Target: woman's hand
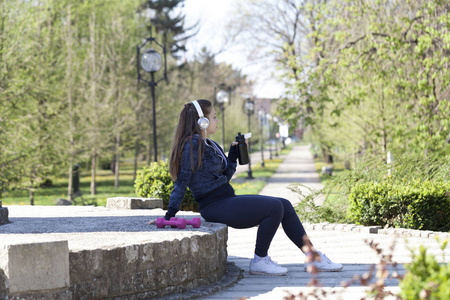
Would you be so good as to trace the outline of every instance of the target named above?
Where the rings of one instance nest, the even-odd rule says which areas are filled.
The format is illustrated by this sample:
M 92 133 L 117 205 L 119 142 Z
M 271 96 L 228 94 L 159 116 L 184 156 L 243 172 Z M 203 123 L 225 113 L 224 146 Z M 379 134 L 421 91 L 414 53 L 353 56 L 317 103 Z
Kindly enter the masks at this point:
M 150 221 L 145 224 L 151 225 L 156 224 L 156 220 L 150 220 Z
M 231 145 L 234 146 L 238 145 L 238 142 L 234 141 L 234 143 L 233 141 Z M 245 142 L 248 147 L 248 142 L 245 138 Z

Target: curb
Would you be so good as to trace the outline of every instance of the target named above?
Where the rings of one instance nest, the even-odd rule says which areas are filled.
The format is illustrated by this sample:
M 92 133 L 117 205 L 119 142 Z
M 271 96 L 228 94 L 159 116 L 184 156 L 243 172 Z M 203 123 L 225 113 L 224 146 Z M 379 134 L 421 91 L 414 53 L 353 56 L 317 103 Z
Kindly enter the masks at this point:
M 303 223 L 304 228 L 308 231 L 319 230 L 333 230 L 345 232 L 358 232 L 363 233 L 376 234 L 393 235 L 401 237 L 408 237 L 429 238 L 450 239 L 450 232 L 446 232 L 428 231 L 411 229 L 397 228 L 384 228 L 381 226 L 367 226 L 352 224 L 343 224 L 323 222 L 324 223 Z

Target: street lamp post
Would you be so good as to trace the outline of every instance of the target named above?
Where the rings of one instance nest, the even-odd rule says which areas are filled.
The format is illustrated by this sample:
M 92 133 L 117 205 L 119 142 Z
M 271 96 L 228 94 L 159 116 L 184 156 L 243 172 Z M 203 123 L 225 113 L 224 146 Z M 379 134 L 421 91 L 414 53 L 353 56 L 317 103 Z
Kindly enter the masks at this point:
M 270 125 L 270 121 L 272 121 L 272 116 L 270 114 L 266 114 L 267 121 L 268 127 L 268 131 L 269 149 L 269 159 L 272 160 L 272 143 L 271 139 L 272 135 L 272 130 Z
M 258 113 L 260 118 L 261 132 L 261 166 L 264 167 L 265 167 L 264 158 L 264 145 L 263 128 L 264 124 L 263 124 L 265 116 L 265 114 L 264 112 L 260 110 Z
M 158 43 L 151 35 L 149 38 L 145 39 L 141 45 L 137 45 L 137 54 L 136 58 L 137 62 L 137 66 L 138 82 L 141 80 L 145 82 L 149 86 L 151 90 L 152 106 L 152 117 L 153 135 L 154 157 L 154 161 L 157 162 L 157 142 L 156 119 L 156 107 L 155 92 L 155 88 L 158 82 L 162 80 L 167 80 L 166 72 L 167 68 L 166 57 L 166 49 L 165 45 Z M 152 48 L 149 48 L 141 54 L 141 50 L 148 44 L 154 43 L 163 49 L 164 59 L 164 74 L 162 79 L 155 81 L 154 73 L 158 71 L 161 67 L 162 63 L 162 59 L 160 54 Z M 140 71 L 141 67 L 145 72 L 150 73 L 150 81 L 145 80 L 141 75 Z
M 280 132 L 276 131 L 275 136 L 275 156 L 278 157 L 278 145 L 279 133 Z M 274 124 L 277 126 L 279 126 L 279 121 L 277 117 L 273 117 Z
M 222 114 L 222 146 L 225 150 L 225 120 L 224 111 L 225 109 L 224 104 L 228 102 L 229 100 L 229 95 L 225 90 L 221 89 L 216 93 L 216 95 L 215 96 L 221 110 Z
M 248 131 L 250 134 L 251 130 L 251 121 L 250 116 L 253 114 L 254 110 L 254 105 L 253 101 L 249 98 L 247 98 L 245 104 L 245 110 L 247 114 L 248 118 Z M 248 174 L 246 178 L 247 179 L 254 179 L 253 175 L 252 177 L 251 162 L 251 143 L 252 142 L 248 141 L 249 152 L 250 156 L 249 154 Z

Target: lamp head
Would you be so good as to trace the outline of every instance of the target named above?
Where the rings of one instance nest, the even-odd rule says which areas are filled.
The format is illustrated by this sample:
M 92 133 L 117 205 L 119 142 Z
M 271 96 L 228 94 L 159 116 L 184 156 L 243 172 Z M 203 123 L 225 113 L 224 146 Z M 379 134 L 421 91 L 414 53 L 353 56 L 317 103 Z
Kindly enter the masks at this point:
M 245 104 L 245 110 L 250 113 L 253 112 L 254 108 L 254 104 L 250 101 L 247 101 Z
M 218 91 L 216 95 L 216 100 L 220 103 L 225 103 L 229 101 L 229 97 L 228 93 L 224 90 L 222 90 L 222 89 Z
M 159 70 L 162 64 L 162 62 L 161 55 L 153 49 L 148 49 L 141 55 L 141 59 L 140 61 L 142 69 L 147 72 L 155 72 Z

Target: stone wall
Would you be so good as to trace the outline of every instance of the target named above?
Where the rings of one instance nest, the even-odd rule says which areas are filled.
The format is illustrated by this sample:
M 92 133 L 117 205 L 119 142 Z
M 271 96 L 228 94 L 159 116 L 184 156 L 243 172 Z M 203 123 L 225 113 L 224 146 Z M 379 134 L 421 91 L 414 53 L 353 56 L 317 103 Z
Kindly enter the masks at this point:
M 226 275 L 227 267 L 227 226 L 222 224 L 202 222 L 205 231 L 200 231 L 191 236 L 180 239 L 170 239 L 158 242 L 139 243 L 135 245 L 117 246 L 106 249 L 102 248 L 76 251 L 68 249 L 69 265 L 65 274 L 60 276 L 70 278 L 66 286 L 42 287 L 41 289 L 27 290 L 15 287 L 15 292 L 11 291 L 12 284 L 21 284 L 20 278 L 8 278 L 9 270 L 17 268 L 28 268 L 25 264 L 8 258 L 19 256 L 21 251 L 30 247 L 22 244 L 11 247 L 4 247 L 0 256 L 5 267 L 0 266 L 0 299 L 59 299 L 63 300 L 80 299 L 145 299 L 161 297 L 172 294 L 182 293 L 191 289 L 216 282 Z M 29 262 L 33 262 L 33 256 L 40 257 L 44 253 L 33 253 L 26 252 Z M 28 271 L 27 276 L 41 276 L 41 274 L 32 274 L 28 272 L 42 272 L 42 269 L 35 268 Z M 50 259 L 55 256 L 50 255 L 44 259 Z M 49 261 L 46 265 L 58 263 Z M 33 249 L 46 248 L 33 246 Z M 7 251 L 14 248 L 14 253 Z
M 193 236 L 179 240 L 119 247 L 112 249 L 99 249 L 91 251 L 85 251 L 70 253 L 70 267 L 71 289 L 73 293 L 73 299 L 103 299 L 107 298 L 122 299 L 145 299 L 165 296 L 176 293 L 181 293 L 199 286 L 210 284 L 222 278 L 226 272 L 227 250 L 226 252 L 227 230 L 225 226 L 212 235 Z

